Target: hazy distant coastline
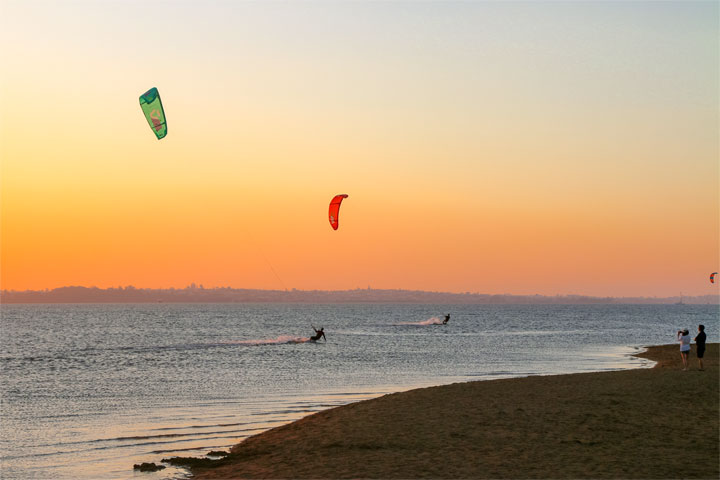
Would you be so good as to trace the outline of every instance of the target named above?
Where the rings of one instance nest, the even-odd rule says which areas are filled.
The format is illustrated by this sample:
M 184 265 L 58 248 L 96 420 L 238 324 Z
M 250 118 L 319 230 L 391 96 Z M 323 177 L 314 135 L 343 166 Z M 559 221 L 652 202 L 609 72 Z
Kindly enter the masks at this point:
M 0 290 L 0 303 L 10 304 L 23 303 L 265 303 L 409 303 L 432 304 L 672 304 L 680 302 L 687 304 L 720 304 L 720 295 L 708 295 L 689 297 L 599 297 L 576 295 L 559 295 L 555 296 L 467 293 L 457 293 L 388 289 L 361 289 L 334 291 L 312 290 L 277 290 L 239 289 L 226 287 L 206 289 L 194 284 L 182 289 L 144 289 L 131 286 L 103 289 L 95 287 L 70 286 L 44 290 L 28 290 L 24 291 Z

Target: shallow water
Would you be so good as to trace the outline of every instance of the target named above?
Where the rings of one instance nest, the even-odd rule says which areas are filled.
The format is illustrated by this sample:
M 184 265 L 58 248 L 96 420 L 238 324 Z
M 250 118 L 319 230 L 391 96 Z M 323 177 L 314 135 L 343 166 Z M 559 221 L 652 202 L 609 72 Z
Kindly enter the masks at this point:
M 648 362 L 628 356 L 644 345 L 672 343 L 677 329 L 704 323 L 708 328 L 708 341 L 718 342 L 718 306 L 677 305 L 501 306 L 359 305 L 157 304 L 149 305 L 2 305 L 0 383 L 2 394 L 0 460 L 2 478 L 64 478 L 157 479 L 182 477 L 186 472 L 172 467 L 154 474 L 132 472 L 132 464 L 178 455 L 203 455 L 210 450 L 225 449 L 246 437 L 324 409 L 409 388 L 472 380 L 643 367 Z M 313 332 L 309 324 L 325 327 L 328 343 L 306 341 Z M 448 325 L 437 325 L 445 312 L 453 315 Z

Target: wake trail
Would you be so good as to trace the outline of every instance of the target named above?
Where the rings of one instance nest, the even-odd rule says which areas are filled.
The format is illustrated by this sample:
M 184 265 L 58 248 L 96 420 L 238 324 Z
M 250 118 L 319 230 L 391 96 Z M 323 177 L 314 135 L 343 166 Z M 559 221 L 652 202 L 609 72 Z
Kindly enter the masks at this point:
M 282 335 L 272 339 L 265 339 L 247 340 L 232 342 L 233 344 L 253 346 L 268 345 L 293 344 L 307 343 L 311 341 L 310 337 L 296 337 L 288 335 Z
M 443 323 L 443 319 L 438 317 L 432 317 L 428 319 L 423 321 L 417 322 L 401 322 L 397 325 L 416 325 L 420 326 L 435 325 L 442 325 Z

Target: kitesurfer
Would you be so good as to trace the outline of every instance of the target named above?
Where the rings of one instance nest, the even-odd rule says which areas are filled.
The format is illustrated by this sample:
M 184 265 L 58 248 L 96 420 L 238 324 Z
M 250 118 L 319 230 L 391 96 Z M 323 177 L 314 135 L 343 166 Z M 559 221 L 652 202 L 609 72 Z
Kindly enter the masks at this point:
M 325 341 L 326 342 L 327 341 L 324 332 L 324 327 L 322 327 L 318 330 L 319 329 L 315 329 L 315 327 L 311 325 L 314 331 L 315 331 L 315 335 L 310 337 L 311 342 L 312 341 L 317 341 L 322 337 Z
M 443 324 L 444 325 L 448 323 L 450 318 L 450 314 L 446 314 L 444 317 Z

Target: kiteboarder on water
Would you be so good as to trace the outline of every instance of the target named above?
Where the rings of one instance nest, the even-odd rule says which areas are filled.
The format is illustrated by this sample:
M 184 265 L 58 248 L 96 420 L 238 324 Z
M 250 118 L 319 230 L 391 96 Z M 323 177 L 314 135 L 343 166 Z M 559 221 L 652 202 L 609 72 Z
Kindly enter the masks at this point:
M 446 314 L 443 321 L 443 325 L 447 324 L 448 323 L 450 318 L 450 314 Z
M 315 329 L 315 327 L 311 325 L 311 326 L 315 332 L 315 335 L 310 337 L 311 342 L 312 341 L 317 341 L 322 337 L 325 341 L 326 342 L 327 341 L 324 332 L 324 327 L 322 327 L 318 330 L 319 329 Z

